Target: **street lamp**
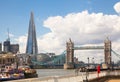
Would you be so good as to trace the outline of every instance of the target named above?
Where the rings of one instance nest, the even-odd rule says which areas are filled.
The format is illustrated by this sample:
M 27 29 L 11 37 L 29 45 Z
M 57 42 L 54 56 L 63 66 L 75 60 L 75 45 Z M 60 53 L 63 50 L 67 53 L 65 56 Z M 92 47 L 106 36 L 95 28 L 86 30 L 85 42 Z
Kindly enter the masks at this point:
M 89 69 L 89 57 L 87 58 L 88 60 L 88 71 Z
M 94 64 L 94 56 L 92 59 L 92 63 Z
M 89 73 L 87 68 L 84 68 L 84 72 L 82 72 L 82 74 L 83 82 L 88 82 L 88 79 Z M 83 75 L 83 73 L 84 73 L 84 74 Z
M 15 61 L 16 69 L 18 69 L 19 59 L 17 55 L 15 55 Z

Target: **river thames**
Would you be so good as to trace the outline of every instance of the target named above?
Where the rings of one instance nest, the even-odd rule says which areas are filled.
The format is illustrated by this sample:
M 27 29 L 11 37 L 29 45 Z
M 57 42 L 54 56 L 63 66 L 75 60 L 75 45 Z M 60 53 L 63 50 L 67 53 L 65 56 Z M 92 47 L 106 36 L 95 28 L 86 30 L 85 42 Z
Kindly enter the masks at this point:
M 37 70 L 38 78 L 49 77 L 57 77 L 62 76 L 75 75 L 75 70 L 71 70 L 59 69 L 35 69 Z

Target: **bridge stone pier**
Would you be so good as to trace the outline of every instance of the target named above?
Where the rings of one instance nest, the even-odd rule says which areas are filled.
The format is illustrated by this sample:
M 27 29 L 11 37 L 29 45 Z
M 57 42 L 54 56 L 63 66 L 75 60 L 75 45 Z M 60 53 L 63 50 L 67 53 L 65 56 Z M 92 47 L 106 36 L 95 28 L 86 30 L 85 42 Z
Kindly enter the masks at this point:
M 74 46 L 74 44 L 71 40 L 70 38 L 68 42 L 66 42 L 66 61 L 64 65 L 64 69 L 73 69 L 74 67 L 74 50 L 82 50 L 95 49 L 103 49 L 104 51 L 104 61 L 108 68 L 112 67 L 111 66 L 111 42 L 107 37 L 104 41 L 104 46 L 86 46 L 82 47 L 78 46 L 80 47 L 76 46 L 78 47 Z

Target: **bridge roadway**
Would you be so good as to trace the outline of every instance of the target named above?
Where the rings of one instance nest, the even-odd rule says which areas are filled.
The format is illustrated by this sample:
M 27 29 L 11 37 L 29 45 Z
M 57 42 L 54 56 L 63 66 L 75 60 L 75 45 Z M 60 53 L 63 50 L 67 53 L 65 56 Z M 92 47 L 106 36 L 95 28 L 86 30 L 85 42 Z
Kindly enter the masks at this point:
M 90 49 L 88 50 L 95 49 L 104 49 L 104 46 L 76 46 L 72 49 L 77 50 L 87 50 Z
M 6 81 L 9 82 L 83 82 L 83 79 L 86 78 L 86 73 L 84 73 L 86 72 L 82 73 L 80 71 L 78 75 L 74 74 L 75 75 L 62 76 L 58 77 L 60 76 L 53 76 L 41 78 L 35 78 L 25 79 L 10 81 Z M 119 75 L 120 77 L 120 70 L 119 72 L 117 71 L 113 71 L 109 72 L 105 71 L 103 71 L 99 74 L 99 78 L 102 77 L 110 75 L 118 76 Z M 88 80 L 92 80 L 93 79 L 98 78 L 97 72 L 90 72 L 88 76 Z

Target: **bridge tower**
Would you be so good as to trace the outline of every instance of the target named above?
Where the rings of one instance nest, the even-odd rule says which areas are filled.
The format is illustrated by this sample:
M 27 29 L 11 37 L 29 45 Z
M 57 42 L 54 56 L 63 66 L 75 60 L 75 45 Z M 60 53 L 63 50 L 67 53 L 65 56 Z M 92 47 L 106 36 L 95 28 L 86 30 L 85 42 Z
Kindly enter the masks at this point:
M 104 55 L 105 59 L 104 57 L 105 60 L 105 63 L 108 67 L 109 69 L 111 66 L 111 42 L 108 37 L 107 37 L 104 42 L 104 48 L 105 46 L 104 51 L 105 57 Z
M 68 43 L 67 41 L 66 44 L 66 53 L 67 51 L 66 56 L 66 63 L 64 65 L 64 69 L 73 69 L 74 67 L 74 44 L 71 40 L 70 38 Z

